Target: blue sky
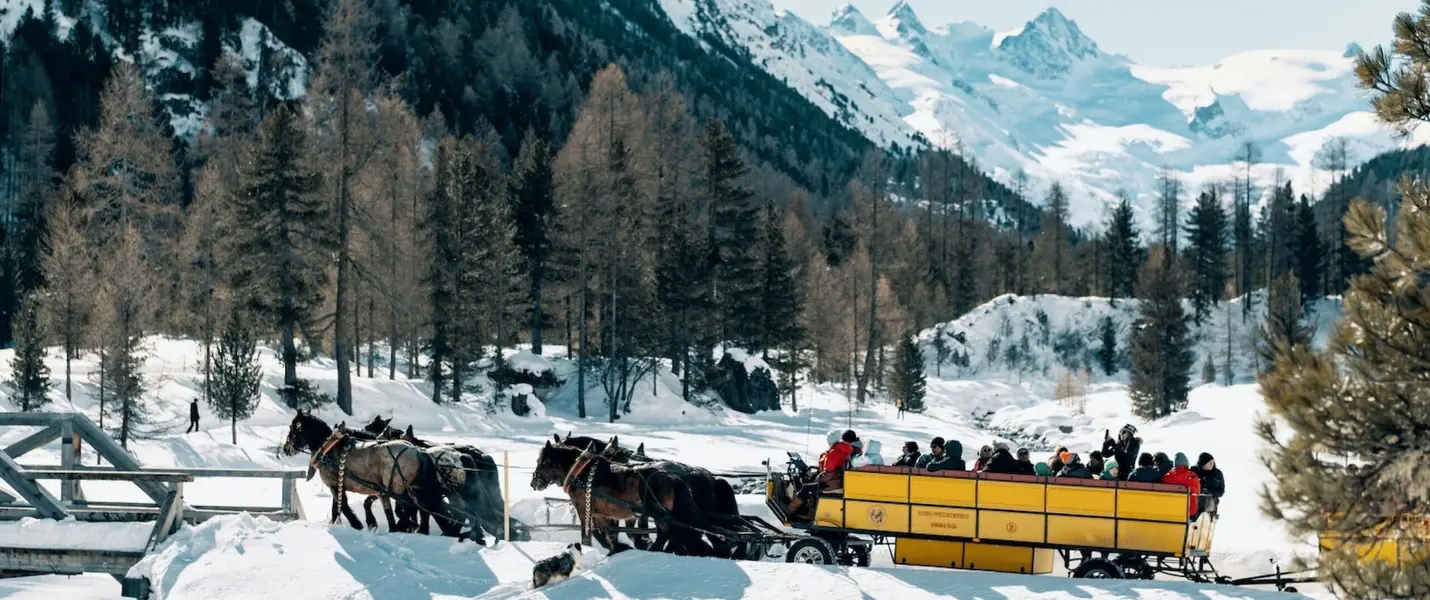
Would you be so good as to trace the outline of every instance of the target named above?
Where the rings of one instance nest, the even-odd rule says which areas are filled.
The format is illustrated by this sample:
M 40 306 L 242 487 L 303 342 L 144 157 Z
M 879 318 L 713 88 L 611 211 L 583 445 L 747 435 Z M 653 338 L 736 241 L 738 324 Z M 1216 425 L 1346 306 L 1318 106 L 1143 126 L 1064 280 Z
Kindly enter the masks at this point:
M 1211 63 L 1228 54 L 1255 49 L 1315 49 L 1342 50 L 1352 41 L 1367 48 L 1390 41 L 1392 20 L 1397 13 L 1419 10 L 1420 0 L 942 0 L 908 0 L 927 27 L 972 20 L 999 31 L 1017 28 L 1050 6 L 1055 6 L 1076 22 L 1104 51 L 1125 54 L 1142 64 L 1164 66 Z M 827 25 L 831 11 L 850 0 L 772 0 L 776 7 L 787 8 L 817 25 Z M 896 0 L 852 0 L 853 4 L 871 18 L 886 13 Z

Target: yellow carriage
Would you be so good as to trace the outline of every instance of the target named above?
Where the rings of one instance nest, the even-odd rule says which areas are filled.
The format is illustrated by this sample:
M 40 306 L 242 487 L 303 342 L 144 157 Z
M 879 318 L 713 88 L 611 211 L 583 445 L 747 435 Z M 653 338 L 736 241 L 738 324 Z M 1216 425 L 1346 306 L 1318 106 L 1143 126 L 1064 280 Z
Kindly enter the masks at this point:
M 1201 582 L 1286 584 L 1291 581 L 1233 581 L 1218 575 L 1208 559 L 1217 517 L 1208 512 L 1189 522 L 1189 491 L 1172 485 L 948 471 L 934 472 L 897 467 L 868 466 L 845 471 L 842 489 L 820 493 L 811 511 L 791 516 L 785 509 L 795 486 L 804 479 L 803 465 L 794 454 L 788 474 L 772 473 L 767 479 L 767 506 L 788 526 L 810 534 L 790 546 L 786 561 L 867 566 L 873 546 L 889 546 L 896 564 L 1035 574 L 1051 573 L 1059 558 L 1073 577 L 1149 579 L 1161 572 Z

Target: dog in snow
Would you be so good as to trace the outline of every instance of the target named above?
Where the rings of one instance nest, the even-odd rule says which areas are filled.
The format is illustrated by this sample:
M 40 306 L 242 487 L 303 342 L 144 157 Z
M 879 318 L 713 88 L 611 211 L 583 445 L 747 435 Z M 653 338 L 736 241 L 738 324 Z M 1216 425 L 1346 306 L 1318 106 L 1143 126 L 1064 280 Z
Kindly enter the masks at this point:
M 570 577 L 575 569 L 582 554 L 581 544 L 575 543 L 569 545 L 563 553 L 544 559 L 536 563 L 533 570 L 533 589 L 550 584 L 558 583 Z

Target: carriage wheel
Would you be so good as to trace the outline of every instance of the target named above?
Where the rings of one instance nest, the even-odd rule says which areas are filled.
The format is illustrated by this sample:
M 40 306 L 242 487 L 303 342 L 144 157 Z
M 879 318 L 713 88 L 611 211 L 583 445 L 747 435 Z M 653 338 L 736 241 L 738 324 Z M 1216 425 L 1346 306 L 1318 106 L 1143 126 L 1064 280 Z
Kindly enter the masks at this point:
M 826 565 L 831 565 L 835 563 L 835 552 L 831 545 L 823 539 L 811 537 L 806 537 L 798 540 L 790 545 L 785 557 L 787 563 L 800 563 Z
M 1102 559 L 1091 559 L 1083 562 L 1071 575 L 1075 578 L 1098 579 L 1123 579 L 1122 570 L 1109 561 Z

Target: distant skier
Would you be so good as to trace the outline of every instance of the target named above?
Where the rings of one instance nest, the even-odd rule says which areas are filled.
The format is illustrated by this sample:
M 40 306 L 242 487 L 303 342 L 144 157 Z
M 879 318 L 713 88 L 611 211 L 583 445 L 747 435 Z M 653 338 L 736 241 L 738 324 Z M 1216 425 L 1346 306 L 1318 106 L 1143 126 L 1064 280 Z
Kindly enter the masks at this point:
M 197 398 L 191 401 L 189 413 L 190 426 L 186 433 L 196 432 L 199 431 L 199 410 L 197 402 Z

